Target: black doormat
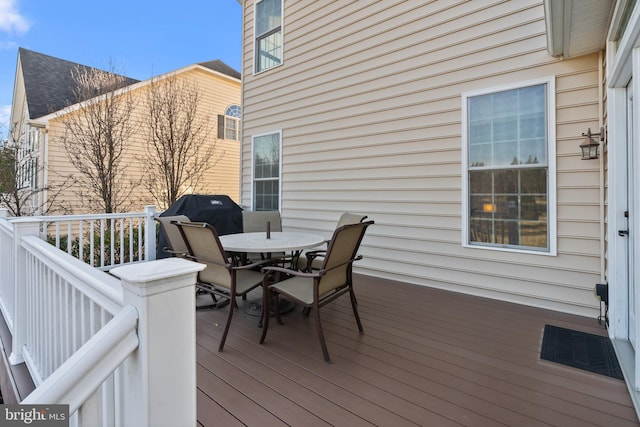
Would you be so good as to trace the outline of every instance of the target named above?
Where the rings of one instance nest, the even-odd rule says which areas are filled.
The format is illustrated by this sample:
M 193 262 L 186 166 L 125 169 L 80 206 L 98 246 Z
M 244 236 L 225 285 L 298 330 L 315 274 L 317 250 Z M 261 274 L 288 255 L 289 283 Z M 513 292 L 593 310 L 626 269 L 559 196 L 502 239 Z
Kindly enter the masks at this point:
M 577 331 L 545 324 L 541 353 L 541 359 L 558 363 L 618 379 L 624 379 L 610 339 L 606 337 Z

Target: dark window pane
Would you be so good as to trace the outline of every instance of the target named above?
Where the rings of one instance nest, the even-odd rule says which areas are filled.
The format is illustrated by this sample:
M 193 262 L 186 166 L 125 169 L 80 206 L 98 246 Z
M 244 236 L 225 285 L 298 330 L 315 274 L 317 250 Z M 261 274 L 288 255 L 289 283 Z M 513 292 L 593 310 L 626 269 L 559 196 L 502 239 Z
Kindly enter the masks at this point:
M 510 244 L 517 244 L 518 238 L 518 223 L 514 221 L 500 220 L 496 220 L 494 228 L 495 232 L 493 239 L 493 243 L 505 245 Z
M 490 219 L 476 218 L 470 221 L 470 242 L 487 243 L 493 243 L 493 223 Z
M 480 218 L 491 219 L 493 214 L 496 210 L 496 206 L 492 200 L 491 196 L 472 196 L 470 199 L 470 212 L 471 218 Z
M 469 171 L 469 190 L 470 194 L 490 194 L 493 192 L 492 185 L 492 171 Z
M 526 246 L 540 248 L 546 248 L 548 245 L 547 229 L 546 222 L 528 221 L 521 221 L 521 245 Z
M 522 196 L 521 218 L 524 220 L 530 220 L 545 221 L 546 223 L 547 217 L 547 200 L 546 196 Z
M 495 194 L 516 194 L 518 190 L 519 171 L 514 169 L 508 170 L 498 170 L 494 172 L 495 180 Z
M 521 169 L 522 187 L 521 192 L 524 194 L 547 194 L 547 169 L 542 169 L 537 168 L 535 169 Z

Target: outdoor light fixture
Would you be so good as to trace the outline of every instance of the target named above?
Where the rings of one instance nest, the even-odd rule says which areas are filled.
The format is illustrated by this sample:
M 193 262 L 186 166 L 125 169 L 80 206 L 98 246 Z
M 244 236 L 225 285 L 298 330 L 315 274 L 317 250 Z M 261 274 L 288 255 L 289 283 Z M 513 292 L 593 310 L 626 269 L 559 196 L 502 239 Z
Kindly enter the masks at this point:
M 582 153 L 582 160 L 598 159 L 598 150 L 599 142 L 593 139 L 592 136 L 599 136 L 600 141 L 605 141 L 604 132 L 604 128 L 601 127 L 599 133 L 592 133 L 589 127 L 587 133 L 582 133 L 582 136 L 586 137 L 584 142 L 580 146 Z

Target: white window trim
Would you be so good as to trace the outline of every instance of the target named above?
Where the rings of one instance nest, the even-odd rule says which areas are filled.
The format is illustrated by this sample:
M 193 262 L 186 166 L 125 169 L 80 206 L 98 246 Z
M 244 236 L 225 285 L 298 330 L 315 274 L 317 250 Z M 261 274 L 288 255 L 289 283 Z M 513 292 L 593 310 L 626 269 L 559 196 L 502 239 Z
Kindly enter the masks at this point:
M 253 62 L 252 69 L 253 75 L 258 75 L 278 67 L 282 66 L 284 63 L 284 55 L 285 51 L 284 44 L 284 0 L 281 0 L 281 21 L 280 28 L 281 38 L 282 42 L 280 48 L 281 48 L 282 56 L 280 64 L 276 65 L 260 71 L 257 71 L 256 46 L 256 41 L 257 37 L 256 30 L 257 4 L 264 0 L 254 0 L 253 17 L 254 17 L 253 24 L 253 36 L 252 40 L 253 48 L 253 56 L 252 54 Z
M 251 158 L 250 162 L 251 172 L 251 179 L 250 183 L 251 187 L 250 196 L 250 210 L 254 210 L 255 192 L 255 176 L 254 169 L 255 139 L 264 136 L 278 134 L 280 146 L 279 147 L 279 175 L 278 173 L 279 187 L 278 195 L 279 201 L 278 205 L 280 213 L 282 210 L 282 171 L 283 167 L 282 160 L 282 149 L 283 145 L 282 134 L 282 129 L 277 129 L 279 130 L 252 135 L 251 146 Z
M 557 256 L 557 211 L 556 188 L 556 107 L 555 102 L 556 94 L 554 76 L 544 78 L 462 93 L 461 97 L 462 105 L 461 135 L 462 145 L 462 183 L 461 240 L 462 246 L 466 248 L 498 251 L 523 253 L 550 256 Z M 531 86 L 541 84 L 547 84 L 547 113 L 548 123 L 547 127 L 548 185 L 548 218 L 549 250 L 538 250 L 520 249 L 512 247 L 503 247 L 487 246 L 479 244 L 471 244 L 469 240 L 469 230 L 468 159 L 468 99 L 475 96 Z

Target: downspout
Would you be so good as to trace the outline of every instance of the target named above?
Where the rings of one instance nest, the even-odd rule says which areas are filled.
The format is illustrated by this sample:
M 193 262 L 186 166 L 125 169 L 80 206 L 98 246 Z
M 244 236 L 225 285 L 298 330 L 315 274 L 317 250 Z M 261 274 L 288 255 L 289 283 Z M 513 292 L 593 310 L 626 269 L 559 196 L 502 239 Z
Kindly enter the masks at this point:
M 606 283 L 606 276 L 605 272 L 606 264 L 606 259 L 605 255 L 606 243 L 605 212 L 605 189 L 604 160 L 605 144 L 608 144 L 608 140 L 605 136 L 601 150 L 601 154 L 599 160 L 599 192 L 600 214 L 600 272 L 601 276 L 600 283 Z M 604 86 L 603 51 L 601 50 L 598 56 L 598 96 L 599 126 L 606 135 L 606 129 L 604 129 Z
M 245 71 L 244 67 L 245 53 L 245 8 L 242 0 L 238 0 L 242 8 L 242 22 L 241 37 L 242 41 L 241 52 L 241 67 L 240 71 L 241 75 L 241 90 L 240 99 L 241 111 L 239 135 L 240 143 L 239 174 L 239 192 L 238 203 L 244 208 L 251 205 L 251 202 L 245 204 L 244 187 L 244 155 L 244 133 L 245 123 L 244 119 L 245 107 L 245 92 L 244 88 L 245 82 Z

